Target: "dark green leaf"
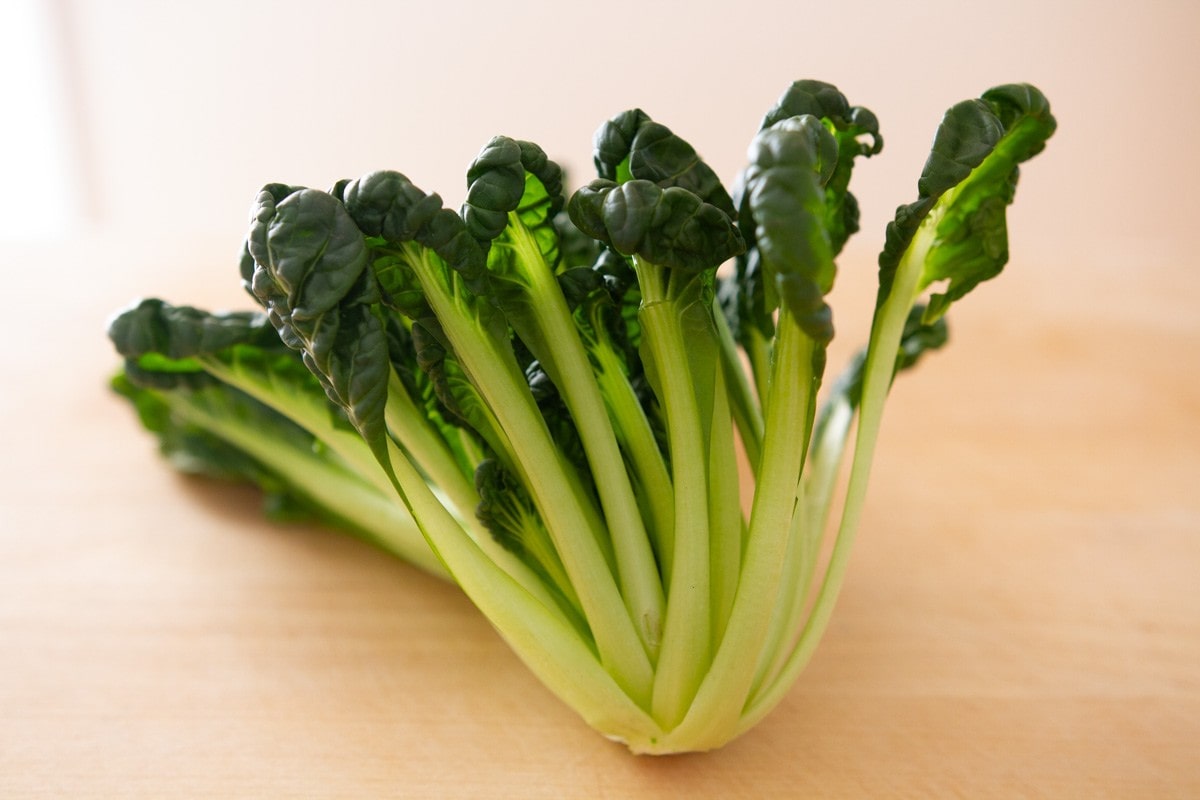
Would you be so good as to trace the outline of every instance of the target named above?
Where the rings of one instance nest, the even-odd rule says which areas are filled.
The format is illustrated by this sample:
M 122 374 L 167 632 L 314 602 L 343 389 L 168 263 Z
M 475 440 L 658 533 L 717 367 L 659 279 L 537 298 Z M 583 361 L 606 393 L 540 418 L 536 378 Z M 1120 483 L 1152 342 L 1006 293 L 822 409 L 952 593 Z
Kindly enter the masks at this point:
M 562 171 L 536 144 L 496 136 L 482 150 L 468 170 L 468 192 L 461 213 L 468 230 L 484 248 L 502 233 L 509 223 L 508 214 L 519 211 L 522 222 L 533 231 L 549 224 L 553 234 L 553 218 L 562 208 L 564 201 L 562 194 Z M 557 260 L 557 237 L 553 236 L 549 248 L 554 254 L 548 261 L 553 265 Z
M 945 292 L 932 296 L 925 316 L 931 321 L 944 313 L 947 307 L 979 284 L 999 273 L 1008 259 L 1006 208 L 1013 198 L 1019 174 L 1019 164 L 1040 152 L 1057 126 L 1044 95 L 1029 85 L 1006 85 L 989 90 L 980 99 L 963 101 L 948 110 L 935 135 L 932 150 L 918 182 L 918 200 L 898 209 L 894 221 L 888 225 L 885 246 L 880 256 L 880 306 L 890 294 L 896 271 L 920 232 L 924 253 L 919 289 L 938 281 L 946 281 Z
M 705 202 L 718 208 L 730 218 L 736 216 L 733 202 L 714 170 L 701 159 L 692 146 L 663 125 L 653 121 L 642 109 L 633 109 L 617 115 L 603 124 L 594 136 L 594 160 L 599 178 L 619 183 L 629 180 L 648 180 L 661 188 L 678 187 L 688 190 Z
M 366 239 L 340 201 L 325 193 L 302 188 L 277 201 L 269 191 L 261 191 L 247 247 L 255 262 L 251 289 L 286 343 L 303 352 L 304 362 L 321 381 L 330 398 L 346 411 L 350 420 L 382 462 L 387 463 L 386 427 L 384 416 L 390 370 L 387 338 L 382 321 L 375 313 L 381 296 L 373 274 L 367 268 L 369 261 Z
M 636 255 L 660 266 L 694 272 L 712 269 L 740 252 L 744 246 L 741 236 L 726 214 L 689 191 L 676 187 L 663 189 L 648 180 L 633 180 L 620 184 L 598 179 L 574 194 L 568 207 L 572 220 L 581 230 L 626 256 Z
M 816 117 L 804 116 L 784 119 L 759 133 L 750 149 L 750 163 L 743 176 L 745 206 L 749 214 L 743 214 L 743 226 L 752 223 L 758 256 L 755 268 L 763 270 L 765 312 L 772 312 L 777 301 L 787 307 L 803 330 L 821 344 L 833 338 L 831 312 L 823 297 L 833 288 L 834 262 L 827 224 L 824 186 L 838 162 L 837 142 Z

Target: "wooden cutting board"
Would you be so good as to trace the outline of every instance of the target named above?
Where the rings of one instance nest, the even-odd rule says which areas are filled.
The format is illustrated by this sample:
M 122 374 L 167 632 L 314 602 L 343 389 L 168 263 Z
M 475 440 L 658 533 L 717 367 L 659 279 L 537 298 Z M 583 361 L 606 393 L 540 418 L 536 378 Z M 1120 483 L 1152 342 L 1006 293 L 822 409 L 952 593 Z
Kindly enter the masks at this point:
M 1120 274 L 1083 273 L 1084 265 L 1025 266 L 967 301 L 955 316 L 954 345 L 897 384 L 847 585 L 819 654 L 781 707 L 759 727 L 718 753 L 639 759 L 594 734 L 534 680 L 458 591 L 348 539 L 321 530 L 265 522 L 252 492 L 179 477 L 168 470 L 103 381 L 113 362 L 102 336 L 104 315 L 145 287 L 178 300 L 207 301 L 192 280 L 121 271 L 50 308 L 27 302 L 3 320 L 8 376 L 0 401 L 6 456 L 0 464 L 0 797 L 9 798 L 371 798 L 930 797 L 1159 798 L 1200 796 L 1200 335 L 1196 270 L 1168 262 L 1132 289 Z M 68 251 L 58 268 L 82 270 L 77 252 Z

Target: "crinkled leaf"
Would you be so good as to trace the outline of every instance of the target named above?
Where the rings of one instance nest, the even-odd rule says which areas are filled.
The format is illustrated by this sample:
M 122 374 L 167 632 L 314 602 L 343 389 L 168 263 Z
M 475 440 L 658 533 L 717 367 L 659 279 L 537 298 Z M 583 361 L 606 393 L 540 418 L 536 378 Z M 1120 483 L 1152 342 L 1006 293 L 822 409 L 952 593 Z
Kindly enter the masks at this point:
M 816 117 L 807 116 L 784 119 L 759 133 L 749 150 L 750 163 L 743 176 L 747 212 L 742 225 L 752 224 L 759 257 L 758 265 L 764 272 L 766 312 L 774 311 L 776 297 L 790 311 L 802 329 L 817 342 L 826 343 L 833 337 L 831 312 L 823 297 L 832 289 L 834 277 L 832 249 L 826 224 L 824 183 L 830 178 L 838 159 L 836 141 Z
M 250 286 L 285 342 L 303 353 L 305 364 L 318 376 L 330 398 L 345 410 L 350 420 L 382 462 L 387 463 L 384 412 L 390 368 L 387 338 L 382 322 L 375 312 L 380 296 L 373 274 L 367 268 L 369 261 L 365 238 L 340 201 L 323 192 L 303 188 L 278 201 L 268 190 L 260 193 L 247 245 L 256 265 Z
M 1013 199 L 1019 174 L 1019 164 L 1040 152 L 1057 126 L 1046 99 L 1036 88 L 1022 84 L 998 86 L 977 99 L 961 102 L 948 110 L 934 137 L 932 149 L 918 183 L 918 200 L 898 209 L 894 220 L 888 225 L 885 246 L 879 258 L 880 278 L 879 305 L 888 298 L 900 262 L 909 257 L 921 259 L 918 291 L 938 281 L 946 281 L 945 291 L 931 297 L 926 313 L 927 321 L 941 316 L 949 306 L 981 282 L 999 274 L 1008 258 L 1006 209 Z
M 289 375 L 289 382 L 303 383 L 316 381 L 303 365 L 299 354 L 286 346 L 264 314 L 257 312 L 231 312 L 216 314 L 189 306 L 176 306 L 158 299 L 145 299 L 118 314 L 109 322 L 108 335 L 118 353 L 125 357 L 125 378 L 141 387 L 163 389 L 182 387 L 199 388 L 217 382 L 201 359 L 208 358 L 228 363 L 235 361 L 248 365 L 253 362 L 277 376 Z
M 715 206 L 704 202 L 690 191 L 677 187 L 662 188 L 649 180 L 631 180 L 620 184 L 598 179 L 575 193 L 568 206 L 572 220 L 581 230 L 626 256 L 636 255 L 660 266 L 694 272 L 712 269 L 742 251 L 744 243 L 736 227 L 725 213 Z
M 109 323 L 108 335 L 118 353 L 128 359 L 156 352 L 173 360 L 217 353 L 240 343 L 278 350 L 283 348 L 279 336 L 261 312 L 237 312 L 214 314 L 189 306 L 176 306 L 155 298 L 147 298 L 115 316 Z
M 688 190 L 705 202 L 715 206 L 732 219 L 735 215 L 734 204 L 715 171 L 703 161 L 691 145 L 663 125 L 654 121 L 642 109 L 633 109 L 617 115 L 604 123 L 594 135 L 594 160 L 599 178 L 621 183 L 630 180 L 648 180 L 665 189 L 674 186 Z
M 858 202 L 848 189 L 855 159 L 860 156 L 869 157 L 881 151 L 883 142 L 875 115 L 866 108 L 850 105 L 844 95 L 833 85 L 816 80 L 802 80 L 792 83 L 762 120 L 760 132 L 790 118 L 810 116 L 820 120 L 830 132 L 836 145 L 836 156 L 828 166 L 829 173 L 823 181 L 825 195 L 823 216 L 832 253 L 836 256 L 850 236 L 859 230 Z M 722 303 L 736 336 L 746 344 L 752 328 L 765 340 L 774 335 L 775 288 L 770 270 L 765 268 L 756 241 L 755 223 L 750 218 L 744 174 L 735 185 L 734 199 L 740 215 L 739 223 L 748 248 L 737 260 L 735 276 L 725 281 Z
M 364 234 L 392 245 L 413 242 L 431 250 L 462 279 L 470 293 L 480 296 L 486 293 L 486 261 L 484 252 L 459 215 L 443 207 L 440 195 L 424 193 L 399 172 L 379 170 L 350 182 L 344 187 L 345 206 L 351 217 Z M 438 277 L 443 281 L 450 280 L 447 275 Z
M 869 157 L 879 153 L 883 146 L 877 118 L 870 110 L 860 106 L 851 106 L 843 94 L 833 85 L 816 80 L 801 80 L 793 83 L 764 118 L 759 129 L 766 129 L 784 119 L 806 115 L 817 117 L 829 128 L 837 143 L 838 158 L 831 175 L 825 183 L 827 224 L 834 253 L 839 253 L 848 238 L 859 230 L 859 212 L 857 200 L 848 190 L 855 159 L 860 156 Z
M 509 214 L 516 212 L 520 220 L 535 236 L 548 263 L 555 266 L 558 259 L 558 239 L 553 220 L 563 207 L 562 170 L 535 144 L 499 136 L 493 138 L 482 150 L 468 170 L 468 192 L 461 213 L 467 228 L 484 249 L 503 232 L 509 223 Z

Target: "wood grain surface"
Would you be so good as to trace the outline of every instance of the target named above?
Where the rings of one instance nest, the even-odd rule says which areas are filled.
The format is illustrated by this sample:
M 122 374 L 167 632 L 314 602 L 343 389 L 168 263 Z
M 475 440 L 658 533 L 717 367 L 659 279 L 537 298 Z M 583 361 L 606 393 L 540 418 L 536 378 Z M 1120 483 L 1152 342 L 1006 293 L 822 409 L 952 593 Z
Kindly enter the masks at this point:
M 103 383 L 115 361 L 102 334 L 105 315 L 143 291 L 199 304 L 237 301 L 229 268 L 163 271 L 151 255 L 128 261 L 120 245 L 79 243 L 46 251 L 5 250 L 5 267 L 37 258 L 45 271 L 15 270 L 4 322 L 0 531 L 0 798 L 930 798 L 1184 798 L 1200 796 L 1200 327 L 1195 264 L 1146 264 L 1135 286 L 1125 270 L 1078 263 L 1021 263 L 954 310 L 953 346 L 898 384 L 885 423 L 872 490 L 845 590 L 824 643 L 790 695 L 759 727 L 715 754 L 637 758 L 592 732 L 536 682 L 459 592 L 352 540 L 315 528 L 264 522 L 254 492 L 175 476 Z M 55 274 L 87 289 L 43 300 Z M 850 277 L 845 294 L 870 294 L 865 281 Z

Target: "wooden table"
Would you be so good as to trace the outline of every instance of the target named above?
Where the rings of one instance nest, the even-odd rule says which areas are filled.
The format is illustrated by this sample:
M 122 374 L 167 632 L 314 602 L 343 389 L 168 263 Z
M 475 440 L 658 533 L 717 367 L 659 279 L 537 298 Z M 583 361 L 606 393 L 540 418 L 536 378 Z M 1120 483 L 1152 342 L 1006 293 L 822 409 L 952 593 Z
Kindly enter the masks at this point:
M 1194 264 L 1159 263 L 1118 270 L 1079 263 L 1017 263 L 955 313 L 955 344 L 898 385 L 887 417 L 870 499 L 843 597 L 817 657 L 781 707 L 755 730 L 716 754 L 640 759 L 595 735 L 533 679 L 456 590 L 346 538 L 309 527 L 275 525 L 260 518 L 255 494 L 173 475 L 103 382 L 114 361 L 102 334 L 105 315 L 143 291 L 201 304 L 240 302 L 232 260 L 209 259 L 212 248 L 130 246 L 111 241 L 3 251 L 5 281 L 2 499 L 0 506 L 0 798 L 367 798 L 932 797 L 1159 798 L 1200 796 L 1200 287 Z

